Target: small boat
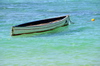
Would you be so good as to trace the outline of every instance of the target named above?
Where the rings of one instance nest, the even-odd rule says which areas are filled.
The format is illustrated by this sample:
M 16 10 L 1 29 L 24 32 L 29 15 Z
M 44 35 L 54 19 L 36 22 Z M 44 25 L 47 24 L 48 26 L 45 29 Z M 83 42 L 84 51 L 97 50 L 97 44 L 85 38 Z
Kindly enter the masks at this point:
M 18 25 L 12 27 L 12 30 L 11 35 L 14 36 L 18 35 L 27 34 L 33 33 L 42 32 L 54 29 L 61 26 L 68 25 L 70 24 L 69 15 L 65 15 L 67 16 L 63 16 L 52 18 L 41 20 L 30 22 Z

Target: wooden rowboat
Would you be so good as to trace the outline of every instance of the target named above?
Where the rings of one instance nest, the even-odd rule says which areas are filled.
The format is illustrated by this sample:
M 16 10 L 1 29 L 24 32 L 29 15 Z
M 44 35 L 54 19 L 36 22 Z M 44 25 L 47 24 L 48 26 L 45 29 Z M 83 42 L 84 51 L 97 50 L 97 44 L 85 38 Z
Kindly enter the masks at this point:
M 18 25 L 12 27 L 12 30 L 11 35 L 14 36 L 18 35 L 27 34 L 34 33 L 47 31 L 53 29 L 54 29 L 61 26 L 68 25 L 70 24 L 69 15 L 65 15 L 67 16 L 63 16 L 52 18 L 42 20 L 30 22 Z

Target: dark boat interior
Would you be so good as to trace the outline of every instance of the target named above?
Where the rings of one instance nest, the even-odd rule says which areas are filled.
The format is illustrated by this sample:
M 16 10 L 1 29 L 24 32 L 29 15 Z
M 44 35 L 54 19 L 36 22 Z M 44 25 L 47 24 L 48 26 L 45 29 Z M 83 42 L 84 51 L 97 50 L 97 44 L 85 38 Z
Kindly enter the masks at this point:
M 47 19 L 35 21 L 22 24 L 14 26 L 12 27 L 24 27 L 34 25 L 44 24 L 53 22 L 59 20 L 60 20 L 66 17 L 67 16 L 61 16 L 63 17 L 59 17 Z

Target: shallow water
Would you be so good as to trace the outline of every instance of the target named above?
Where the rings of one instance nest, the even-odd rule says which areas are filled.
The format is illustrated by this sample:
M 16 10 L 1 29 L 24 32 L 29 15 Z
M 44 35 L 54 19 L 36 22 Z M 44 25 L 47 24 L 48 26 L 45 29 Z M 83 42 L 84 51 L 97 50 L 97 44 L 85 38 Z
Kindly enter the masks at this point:
M 99 27 L 100 21 L 100 17 L 99 6 L 100 8 L 99 1 L 97 0 L 94 1 L 90 0 L 75 0 L 77 1 L 69 0 L 63 0 L 59 1 L 55 0 L 47 0 L 49 1 L 43 0 L 33 0 L 35 1 L 27 0 L 26 1 L 20 0 L 15 0 L 17 1 L 9 0 L 1 0 L 0 3 L 0 66 L 99 66 L 100 64 L 100 58 L 99 60 L 100 52 L 99 54 L 100 48 L 100 25 Z M 36 33 L 27 35 L 13 36 L 15 37 L 10 36 L 11 32 L 11 28 L 12 26 L 27 22 L 43 19 L 48 18 L 64 15 L 68 15 L 66 14 L 70 15 L 71 20 L 75 23 L 68 26 L 62 27 L 60 27 L 51 31 L 44 32 L 40 33 Z M 95 21 L 91 21 L 92 18 L 95 18 Z

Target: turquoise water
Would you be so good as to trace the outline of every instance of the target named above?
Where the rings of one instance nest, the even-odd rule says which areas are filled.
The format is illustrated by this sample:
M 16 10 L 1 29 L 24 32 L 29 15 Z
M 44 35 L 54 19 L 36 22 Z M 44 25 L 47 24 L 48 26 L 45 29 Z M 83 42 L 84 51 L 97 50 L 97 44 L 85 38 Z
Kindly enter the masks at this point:
M 100 1 L 98 0 L 75 0 L 77 1 L 71 0 L 58 0 L 60 1 L 54 0 L 30 0 L 15 0 L 17 1 L 11 0 L 0 0 L 0 66 L 99 66 L 100 64 L 100 25 L 100 4 L 99 6 Z M 27 22 L 43 19 L 47 18 L 56 17 L 54 16 L 68 15 L 66 14 L 70 15 L 71 20 L 75 23 L 68 26 L 62 27 L 60 27 L 54 30 L 40 33 L 36 33 L 27 35 L 13 36 L 15 37 L 10 36 L 11 32 L 11 28 L 12 26 Z M 92 18 L 96 19 L 94 20 L 96 21 L 91 21 Z

